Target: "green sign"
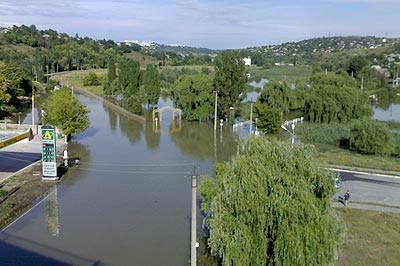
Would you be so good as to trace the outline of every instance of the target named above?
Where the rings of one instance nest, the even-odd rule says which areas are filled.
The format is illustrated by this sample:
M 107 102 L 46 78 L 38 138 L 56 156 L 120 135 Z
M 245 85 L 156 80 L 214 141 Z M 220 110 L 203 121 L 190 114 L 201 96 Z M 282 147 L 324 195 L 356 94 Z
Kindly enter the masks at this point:
M 55 132 L 54 128 L 47 128 L 43 129 L 43 127 L 41 131 L 42 133 L 42 143 L 56 144 L 55 143 Z
M 52 126 L 43 126 L 41 130 L 42 140 L 42 173 L 44 179 L 57 179 L 57 172 L 56 149 L 56 139 L 55 128 Z

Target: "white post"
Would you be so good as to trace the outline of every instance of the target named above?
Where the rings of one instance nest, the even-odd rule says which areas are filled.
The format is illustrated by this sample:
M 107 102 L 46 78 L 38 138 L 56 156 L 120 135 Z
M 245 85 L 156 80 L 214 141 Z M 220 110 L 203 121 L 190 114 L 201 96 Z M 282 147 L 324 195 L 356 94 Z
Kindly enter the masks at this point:
M 214 118 L 214 131 L 216 130 L 217 126 L 217 97 L 218 91 L 215 91 L 215 103 Z
M 32 87 L 32 130 L 34 134 L 35 132 L 35 123 L 34 119 L 35 121 L 34 112 L 34 84 Z
M 252 132 L 252 117 L 253 103 L 251 103 L 250 118 L 250 125 L 249 136 L 251 136 Z
M 294 136 L 295 124 L 293 123 L 291 124 L 292 130 L 292 144 L 294 144 Z
M 192 176 L 192 183 L 191 181 L 192 187 L 192 208 L 191 213 L 192 211 L 191 226 L 191 266 L 196 266 L 196 247 L 197 243 L 196 238 L 196 185 L 197 187 L 196 180 L 196 176 L 194 173 Z

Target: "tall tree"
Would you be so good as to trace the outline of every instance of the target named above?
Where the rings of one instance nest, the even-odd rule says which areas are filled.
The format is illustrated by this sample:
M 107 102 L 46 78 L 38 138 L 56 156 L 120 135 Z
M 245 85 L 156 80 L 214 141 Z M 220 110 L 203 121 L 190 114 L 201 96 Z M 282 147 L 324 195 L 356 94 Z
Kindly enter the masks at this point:
M 276 108 L 274 108 L 270 107 L 267 103 L 256 102 L 254 105 L 253 116 L 253 118 L 257 119 L 257 123 L 256 125 L 258 130 L 262 131 L 265 133 L 276 133 L 279 129 L 280 131 L 280 127 L 283 123 L 283 118 L 282 111 Z
M 292 93 L 291 88 L 285 83 L 272 82 L 270 83 L 265 84 L 264 88 L 260 95 L 259 100 L 262 103 L 266 103 L 271 107 L 276 108 L 282 111 L 288 111 L 291 103 Z
M 118 70 L 118 78 L 120 89 L 119 91 L 126 97 L 129 97 L 136 94 L 139 90 L 140 80 L 140 64 L 136 61 L 129 59 L 123 59 L 119 61 Z
M 90 123 L 88 115 L 89 111 L 76 97 L 72 95 L 68 89 L 61 89 L 52 93 L 46 101 L 44 106 L 45 114 L 44 120 L 45 118 L 46 123 L 51 124 L 57 127 L 62 130 L 65 135 L 71 135 L 79 133 L 84 131 L 89 127 Z
M 183 110 L 183 115 L 186 119 L 191 121 L 198 120 L 198 121 L 205 120 L 213 113 L 213 106 L 214 106 L 212 90 L 212 82 L 211 78 L 207 75 L 201 74 L 195 75 L 182 75 L 179 79 L 175 81 L 174 85 L 175 89 L 173 93 L 173 98 L 174 104 Z
M 147 65 L 146 69 L 143 74 L 142 82 L 143 82 L 144 95 L 145 99 L 144 99 L 146 103 L 152 105 L 156 105 L 158 102 L 161 92 L 160 84 L 161 80 L 160 75 L 158 70 L 155 66 L 148 64 L 150 65 Z
M 114 85 L 113 82 L 117 77 L 116 72 L 115 60 L 112 58 L 111 58 L 108 63 L 108 70 L 107 77 L 105 81 L 103 86 L 103 90 L 106 95 L 113 95 L 116 89 L 111 86 Z
M 237 106 L 246 95 L 246 86 L 245 88 L 246 81 L 245 68 L 243 60 L 238 51 L 224 51 L 216 56 L 214 62 L 215 66 L 214 85 L 214 90 L 218 92 L 218 116 L 221 117 L 228 116 L 229 114 L 230 107 L 236 108 Z
M 210 231 L 209 245 L 213 254 L 217 255 L 221 258 L 223 266 L 305 265 L 332 265 L 336 258 L 338 250 L 344 238 L 344 225 L 340 221 L 338 215 L 331 205 L 334 192 L 334 176 L 324 170 L 312 159 L 314 151 L 310 146 L 298 145 L 289 145 L 285 143 L 269 141 L 264 138 L 251 139 L 250 146 L 243 146 L 235 158 L 229 162 L 216 165 L 216 179 L 209 177 L 202 180 L 200 187 L 203 202 L 202 207 L 206 214 L 206 225 Z
M 321 123 L 346 122 L 352 119 L 356 119 L 364 117 L 368 117 L 372 116 L 372 107 L 365 92 L 361 91 L 355 80 L 346 75 L 328 74 L 316 74 L 311 77 L 310 86 L 303 90 L 305 102 L 304 110 L 311 122 Z

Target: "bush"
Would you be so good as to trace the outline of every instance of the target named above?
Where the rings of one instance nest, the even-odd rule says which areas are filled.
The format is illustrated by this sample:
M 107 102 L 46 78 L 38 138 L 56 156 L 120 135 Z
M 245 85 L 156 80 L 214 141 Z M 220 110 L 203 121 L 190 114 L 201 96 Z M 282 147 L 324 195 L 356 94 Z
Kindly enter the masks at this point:
M 88 75 L 83 78 L 83 85 L 86 86 L 97 86 L 101 85 L 100 79 L 99 78 L 94 72 L 90 72 Z
M 3 197 L 7 195 L 8 193 L 5 191 L 0 189 L 0 197 Z
M 296 133 L 300 137 L 303 142 L 308 143 L 314 143 L 327 144 L 337 146 L 341 146 L 348 147 L 348 141 L 350 134 L 350 126 L 343 124 L 320 124 L 308 123 L 304 123 L 296 127 Z
M 394 135 L 383 122 L 381 122 L 374 120 L 361 120 L 354 122 L 350 134 L 349 143 L 350 149 L 354 150 L 361 153 L 375 155 L 390 155 L 394 153 L 395 145 L 395 139 Z

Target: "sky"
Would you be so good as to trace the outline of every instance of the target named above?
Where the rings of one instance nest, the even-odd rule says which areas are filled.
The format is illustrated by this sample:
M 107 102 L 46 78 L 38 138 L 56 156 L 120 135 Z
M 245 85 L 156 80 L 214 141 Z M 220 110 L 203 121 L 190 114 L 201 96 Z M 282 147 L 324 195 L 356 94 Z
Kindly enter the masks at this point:
M 117 42 L 127 40 L 153 41 L 162 44 L 180 44 L 195 47 L 215 49 L 235 49 L 294 42 L 317 37 L 340 36 L 355 36 L 400 37 L 400 10 L 398 0 L 241 0 L 114 0 L 0 0 L 0 27 L 8 27 L 14 25 L 34 25 L 41 30 L 50 29 L 73 36 L 77 35 L 97 39 L 110 39 Z

